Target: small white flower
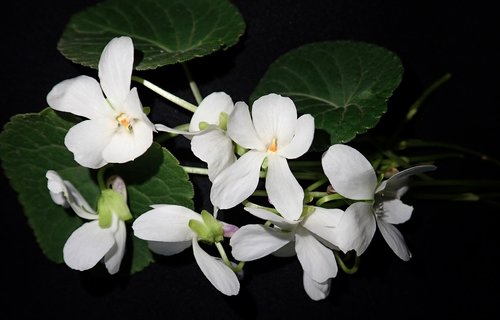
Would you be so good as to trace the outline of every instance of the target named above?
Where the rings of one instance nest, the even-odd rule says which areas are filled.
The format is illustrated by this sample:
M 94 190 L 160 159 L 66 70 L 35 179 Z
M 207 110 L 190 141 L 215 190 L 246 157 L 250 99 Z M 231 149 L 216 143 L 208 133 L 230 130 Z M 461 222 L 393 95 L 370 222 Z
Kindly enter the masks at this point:
M 206 131 L 192 137 L 191 144 L 192 152 L 201 160 L 207 163 L 209 180 L 213 181 L 218 174 L 224 169 L 236 161 L 236 157 L 233 148 L 233 142 L 226 132 L 227 121 L 234 108 L 233 102 L 229 95 L 222 92 L 216 92 L 205 97 L 196 110 L 190 122 L 189 131 L 194 132 L 202 130 L 204 126 L 210 125 L 216 129 Z
M 267 210 L 256 208 L 246 207 L 245 210 L 262 219 L 272 222 L 274 227 L 254 224 L 241 227 L 231 238 L 230 242 L 233 257 L 241 261 L 252 261 L 274 253 L 280 256 L 290 256 L 290 249 L 289 245 L 293 244 L 294 250 L 304 271 L 304 287 L 308 295 L 314 300 L 324 299 L 328 295 L 330 288 L 330 279 L 336 276 L 338 269 L 332 249 L 338 250 L 336 243 L 341 239 L 346 238 L 351 241 L 354 234 L 344 233 L 336 228 L 344 213 L 341 209 L 328 209 L 317 207 L 310 207 L 314 211 L 302 219 L 291 221 Z
M 355 202 L 348 207 L 344 216 L 338 227 L 344 231 L 360 235 L 353 240 L 345 238 L 339 244 L 339 248 L 354 248 L 358 255 L 362 254 L 371 242 L 377 226 L 386 242 L 398 257 L 406 261 L 411 258 L 411 254 L 402 235 L 394 225 L 407 221 L 411 216 L 413 207 L 403 203 L 400 199 L 408 189 L 407 182 L 410 175 L 435 170 L 435 166 L 429 165 L 417 166 L 401 171 L 385 181 L 378 183 L 375 171 L 369 161 L 357 150 L 346 145 L 337 144 L 330 147 L 324 154 L 322 158 L 322 165 L 325 173 L 336 192 L 349 199 L 356 200 L 366 200 L 362 202 Z
M 210 256 L 202 249 L 198 243 L 198 236 L 189 226 L 191 220 L 197 221 L 203 223 L 201 215 L 185 207 L 174 205 L 154 205 L 152 210 L 146 212 L 136 219 L 133 224 L 134 236 L 148 241 L 149 247 L 155 253 L 168 256 L 179 253 L 191 246 L 192 246 L 195 259 L 203 273 L 216 289 L 226 295 L 236 295 L 239 291 L 240 285 L 236 275 L 221 259 Z
M 220 173 L 214 180 L 210 195 L 212 203 L 219 208 L 224 209 L 232 208 L 250 196 L 255 190 L 258 184 L 261 165 L 267 157 L 268 164 L 265 187 L 270 201 L 282 215 L 291 220 L 297 220 L 301 215 L 303 204 L 304 192 L 288 166 L 287 159 L 295 159 L 307 152 L 312 142 L 314 134 L 314 119 L 310 114 L 303 115 L 297 119 L 297 110 L 291 99 L 275 94 L 269 94 L 256 100 L 252 107 L 252 119 L 247 105 L 243 102 L 236 103 L 235 108 L 229 117 L 228 126 L 228 134 L 235 143 L 249 150 L 235 162 Z
M 63 249 L 63 257 L 66 264 L 73 269 L 81 271 L 91 269 L 102 259 L 110 275 L 118 272 L 125 251 L 126 235 L 126 231 L 125 224 L 121 217 L 122 213 L 118 213 L 110 212 L 107 220 L 109 220 L 106 227 L 101 227 L 100 222 L 100 216 L 90 207 L 86 201 L 74 186 L 68 181 L 62 179 L 55 171 L 49 170 L 46 174 L 48 181 L 48 187 L 52 198 L 56 204 L 64 206 L 71 206 L 77 215 L 84 219 L 91 221 L 84 224 L 74 231 L 67 240 Z
M 83 166 L 91 168 L 99 168 L 108 163 L 123 163 L 133 160 L 144 153 L 152 143 L 154 126 L 144 113 L 136 88 L 130 89 L 134 52 L 132 40 L 128 37 L 119 37 L 111 40 L 103 50 L 99 63 L 99 72 L 100 84 L 94 79 L 87 76 L 81 76 L 63 81 L 55 86 L 47 96 L 48 105 L 55 110 L 69 112 L 88 119 L 77 124 L 68 131 L 65 138 L 65 145 L 74 155 L 75 161 Z

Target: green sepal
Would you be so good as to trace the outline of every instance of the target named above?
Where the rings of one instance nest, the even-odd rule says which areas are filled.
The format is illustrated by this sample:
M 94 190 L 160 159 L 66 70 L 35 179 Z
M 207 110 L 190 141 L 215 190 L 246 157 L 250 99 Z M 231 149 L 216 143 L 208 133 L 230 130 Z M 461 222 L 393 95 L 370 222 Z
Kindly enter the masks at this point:
M 226 112 L 221 112 L 219 115 L 219 126 L 222 130 L 227 131 L 228 115 Z
M 102 191 L 98 201 L 97 208 L 98 213 L 99 217 L 99 225 L 103 228 L 107 228 L 111 226 L 112 219 L 112 215 L 115 214 L 122 220 L 125 221 L 132 219 L 131 213 L 122 195 L 115 191 L 111 189 L 107 189 Z
M 210 231 L 206 225 L 202 222 L 195 219 L 191 219 L 188 224 L 191 230 L 193 230 L 197 235 L 199 239 L 208 242 L 213 242 L 212 239 Z
M 212 237 L 214 243 L 215 242 L 219 242 L 223 241 L 223 235 L 224 233 L 222 225 L 214 216 L 207 211 L 206 210 L 202 210 L 201 214 L 202 218 Z

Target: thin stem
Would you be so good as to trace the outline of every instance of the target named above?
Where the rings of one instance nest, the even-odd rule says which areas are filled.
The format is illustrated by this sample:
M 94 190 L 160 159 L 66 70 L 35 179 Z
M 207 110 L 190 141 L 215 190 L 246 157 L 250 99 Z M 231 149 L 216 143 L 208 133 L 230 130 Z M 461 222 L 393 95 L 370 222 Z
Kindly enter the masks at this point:
M 193 167 L 185 166 L 181 166 L 184 170 L 186 172 L 192 174 L 208 175 L 208 170 L 207 168 Z
M 264 209 L 279 215 L 279 213 L 276 209 L 264 206 L 259 205 L 254 203 L 247 200 L 246 200 L 241 203 L 246 207 L 251 207 L 255 208 Z
M 326 178 L 322 178 L 307 187 L 306 187 L 304 191 L 309 192 L 309 191 L 313 191 L 319 187 L 321 186 L 329 180 Z
M 327 192 L 305 192 L 305 195 L 315 198 L 321 198 L 326 196 L 329 195 Z
M 337 193 L 333 194 L 330 194 L 323 197 L 317 200 L 316 205 L 318 207 L 324 204 L 325 203 L 335 200 L 339 200 L 344 199 L 344 197 Z
M 233 263 L 229 260 L 221 243 L 219 242 L 215 242 L 215 244 L 223 261 L 232 271 L 236 273 L 241 271 L 242 270 L 244 266 L 244 262 L 243 261 L 239 262 L 237 266 L 233 266 Z
M 161 144 L 162 143 L 169 139 L 174 137 L 178 135 L 179 134 L 168 132 L 164 132 L 156 138 L 155 141 Z M 175 127 L 174 129 L 181 131 L 188 131 L 189 125 L 190 124 L 186 123 Z
M 181 63 L 182 66 L 187 78 L 189 82 L 190 87 L 194 97 L 198 105 L 200 104 L 203 98 L 196 83 L 193 79 L 190 71 L 186 63 Z
M 104 177 L 105 172 L 108 167 L 108 165 L 106 165 L 97 170 L 97 179 L 98 185 L 101 191 L 107 189 L 107 188 Z
M 406 115 L 404 120 L 402 121 L 394 132 L 392 138 L 395 139 L 406 123 L 410 121 L 416 114 L 425 100 L 435 91 L 447 81 L 451 78 L 451 73 L 447 73 L 430 85 L 410 107 Z
M 189 102 L 172 94 L 168 92 L 148 81 L 140 77 L 136 76 L 132 76 L 132 80 L 136 81 L 140 83 L 151 90 L 168 100 L 172 102 L 185 109 L 194 113 L 196 111 L 197 107 Z
M 477 180 L 457 179 L 455 180 L 451 179 L 448 180 L 439 180 L 413 181 L 411 184 L 412 187 L 417 187 L 440 186 L 451 186 L 472 187 L 489 187 L 500 188 L 500 180 Z
M 401 150 L 414 147 L 432 147 L 448 149 L 457 151 L 474 156 L 478 157 L 482 160 L 489 161 L 493 163 L 498 166 L 500 166 L 500 161 L 490 156 L 478 151 L 471 149 L 458 145 L 446 143 L 438 142 L 432 142 L 419 140 L 415 139 L 409 140 L 403 140 L 399 142 L 398 147 Z
M 345 273 L 349 274 L 353 274 L 357 272 L 359 268 L 360 259 L 359 256 L 356 255 L 354 264 L 351 268 L 347 267 L 342 259 L 336 251 L 334 251 L 334 253 L 336 260 L 338 264 Z

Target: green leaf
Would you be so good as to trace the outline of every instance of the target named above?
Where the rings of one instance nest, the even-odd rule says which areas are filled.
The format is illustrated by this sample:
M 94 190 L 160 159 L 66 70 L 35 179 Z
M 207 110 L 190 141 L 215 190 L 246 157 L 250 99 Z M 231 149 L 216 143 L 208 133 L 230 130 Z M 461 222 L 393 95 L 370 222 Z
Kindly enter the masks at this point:
M 96 208 L 98 198 L 100 193 L 95 176 L 95 171 L 79 166 L 73 159 L 73 155 L 64 147 L 64 138 L 69 128 L 78 120 L 73 117 L 62 118 L 49 108 L 40 113 L 34 114 L 23 114 L 13 117 L 0 135 L 0 158 L 6 174 L 12 186 L 17 193 L 24 212 L 42 250 L 50 260 L 59 263 L 63 262 L 62 249 L 67 239 L 84 221 L 69 209 L 65 209 L 55 204 L 50 197 L 45 176 L 48 169 L 56 170 L 65 180 L 70 181 L 82 194 L 92 207 Z M 181 205 L 192 208 L 193 188 L 186 174 L 173 155 L 155 143 L 148 150 L 145 154 L 134 161 L 120 165 L 115 165 L 109 170 L 121 175 L 127 186 L 129 205 L 132 215 L 136 217 L 148 210 L 152 204 L 168 203 Z M 122 264 L 122 272 L 137 273 L 154 260 L 144 240 L 134 238 L 128 222 L 128 248 L 124 258 L 131 262 Z
M 347 41 L 338 41 L 334 42 L 323 42 L 308 44 L 288 52 L 276 60 L 270 67 L 251 96 L 251 102 L 268 93 L 277 93 L 291 98 L 297 106 L 298 112 L 311 114 L 315 119 L 315 128 L 328 133 L 331 144 L 348 142 L 357 135 L 375 126 L 387 108 L 387 101 L 401 81 L 403 70 L 400 60 L 395 54 L 381 47 L 367 43 Z M 324 146 L 323 141 L 317 141 L 318 146 Z
M 245 24 L 237 8 L 226 0 L 109 0 L 78 13 L 72 16 L 58 44 L 59 51 L 66 57 L 76 63 L 96 68 L 102 51 L 106 44 L 113 38 L 119 36 L 130 36 L 133 40 L 135 49 L 141 53 L 136 56 L 136 70 L 153 69 L 164 65 L 173 64 L 204 56 L 223 48 L 227 48 L 237 43 L 239 38 L 244 32 Z

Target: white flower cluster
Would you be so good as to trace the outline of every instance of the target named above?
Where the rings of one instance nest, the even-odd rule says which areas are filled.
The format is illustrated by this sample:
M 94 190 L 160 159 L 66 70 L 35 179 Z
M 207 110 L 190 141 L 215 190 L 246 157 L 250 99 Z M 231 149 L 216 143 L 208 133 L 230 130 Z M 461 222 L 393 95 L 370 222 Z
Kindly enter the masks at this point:
M 271 207 L 246 206 L 244 210 L 263 220 L 263 224 L 255 224 L 236 227 L 217 220 L 215 216 L 205 211 L 197 213 L 187 208 L 171 204 L 156 204 L 132 222 L 134 236 L 148 241 L 150 249 L 157 254 L 172 255 L 191 247 L 199 267 L 215 288 L 227 295 L 237 295 L 240 287 L 238 278 L 242 264 L 231 263 L 225 254 L 221 243 L 228 237 L 233 258 L 244 263 L 273 254 L 280 256 L 296 255 L 303 269 L 303 282 L 305 290 L 311 299 L 320 300 L 328 296 L 331 282 L 338 272 L 335 252 L 363 254 L 373 238 L 377 226 L 390 248 L 403 260 L 409 260 L 411 256 L 403 237 L 395 226 L 410 219 L 413 208 L 399 200 L 406 191 L 408 176 L 435 169 L 429 165 L 414 167 L 397 173 L 385 181 L 379 180 L 371 164 L 360 152 L 346 145 L 338 144 L 331 146 L 321 157 L 322 168 L 335 194 L 350 204 L 345 210 L 307 205 L 305 193 L 288 164 L 288 159 L 298 159 L 310 149 L 314 134 L 314 118 L 307 114 L 299 117 L 292 99 L 275 94 L 266 95 L 256 100 L 251 109 L 243 102 L 234 103 L 226 93 L 218 92 L 209 95 L 200 104 L 189 123 L 189 132 L 179 132 L 190 138 L 193 153 L 208 165 L 208 175 L 212 184 L 210 198 L 215 210 L 232 208 L 246 200 L 255 192 L 261 178 L 265 177 L 265 189 Z M 96 169 L 110 163 L 122 163 L 136 159 L 149 148 L 155 131 L 178 132 L 159 124 L 153 125 L 144 113 L 136 89 L 130 89 L 133 59 L 133 44 L 129 37 L 120 37 L 112 40 L 103 51 L 99 65 L 100 84 L 94 79 L 84 76 L 64 81 L 54 87 L 47 97 L 48 104 L 55 110 L 70 112 L 88 118 L 71 128 L 66 135 L 65 144 L 80 165 Z M 82 225 L 69 237 L 64 248 L 64 260 L 69 267 L 79 270 L 87 270 L 102 260 L 111 274 L 118 272 L 125 249 L 126 233 L 125 221 L 133 218 L 126 204 L 127 198 L 123 181 L 117 178 L 112 188 L 101 191 L 97 211 L 93 210 L 70 182 L 62 180 L 56 172 L 50 170 L 47 174 L 49 190 L 54 201 L 60 205 L 70 205 L 78 216 L 91 221 Z M 214 244 L 221 253 L 221 258 L 212 257 L 201 248 L 199 242 Z

